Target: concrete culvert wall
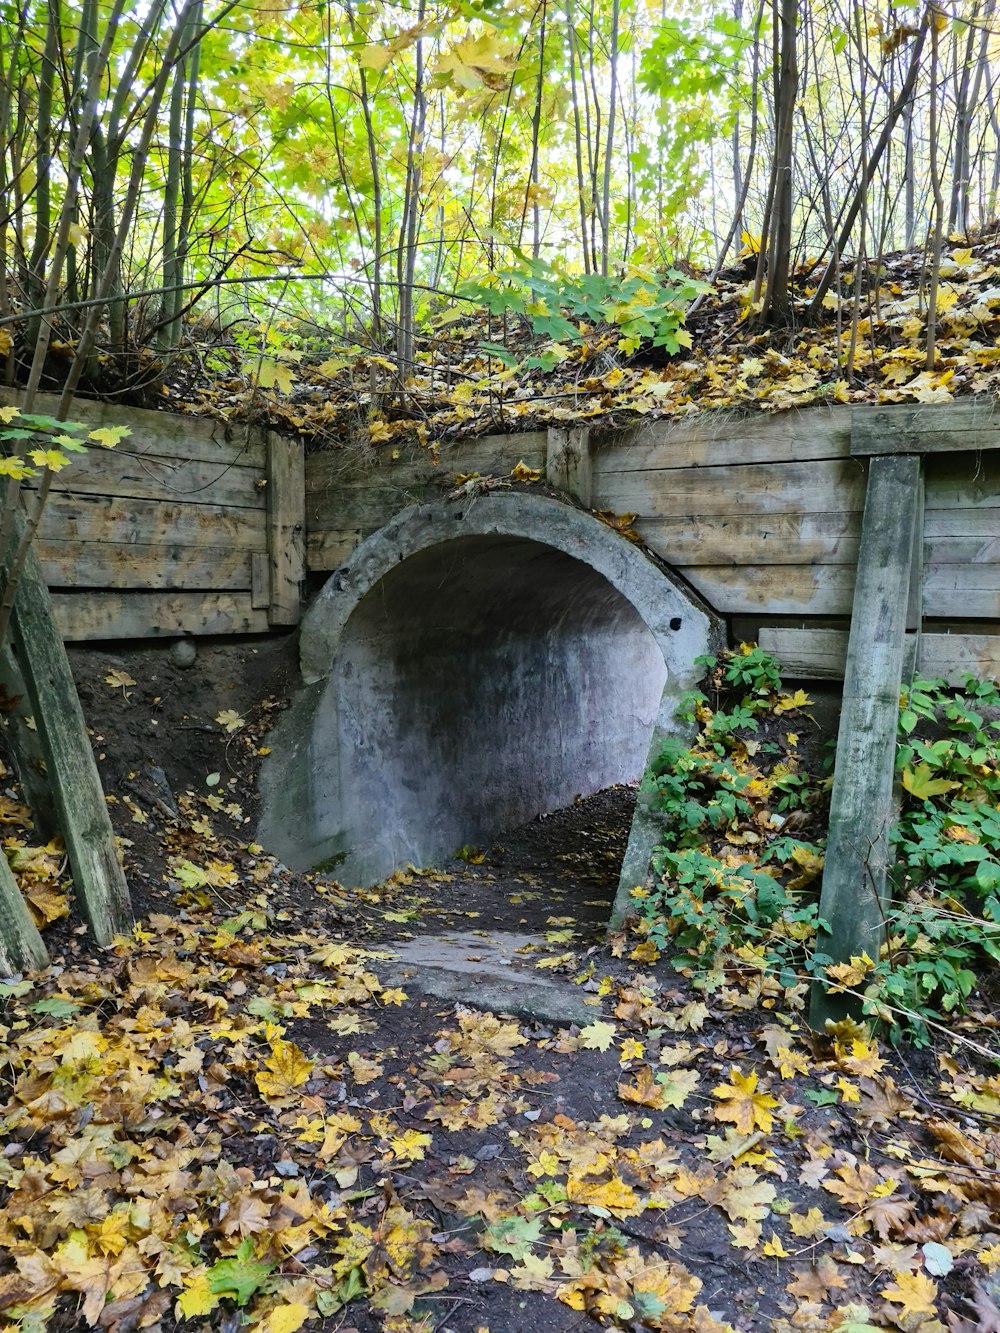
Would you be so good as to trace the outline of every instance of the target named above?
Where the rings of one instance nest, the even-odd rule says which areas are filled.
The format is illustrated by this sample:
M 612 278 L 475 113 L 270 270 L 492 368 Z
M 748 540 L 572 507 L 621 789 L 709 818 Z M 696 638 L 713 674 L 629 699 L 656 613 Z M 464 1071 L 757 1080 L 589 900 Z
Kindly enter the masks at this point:
M 677 696 L 695 679 L 694 657 L 713 648 L 718 627 L 712 616 L 666 572 L 592 516 L 551 498 L 510 493 L 408 509 L 357 549 L 348 564 L 330 579 L 303 621 L 300 653 L 304 686 L 276 731 L 262 777 L 261 841 L 297 867 L 327 869 L 349 883 L 369 883 L 405 863 L 430 864 L 582 795 L 641 776 L 652 736 L 671 729 Z M 630 875 L 644 872 L 649 840 L 634 830 Z

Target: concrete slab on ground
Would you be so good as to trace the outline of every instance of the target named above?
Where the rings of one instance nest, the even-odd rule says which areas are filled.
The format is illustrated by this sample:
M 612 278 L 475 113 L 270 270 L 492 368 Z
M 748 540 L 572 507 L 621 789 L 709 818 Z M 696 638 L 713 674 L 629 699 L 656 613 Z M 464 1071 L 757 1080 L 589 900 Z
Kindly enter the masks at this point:
M 386 984 L 413 990 L 481 1010 L 512 1014 L 557 1025 L 588 1024 L 600 1015 L 600 1007 L 586 1003 L 587 994 L 572 982 L 539 973 L 532 961 L 552 948 L 540 935 L 498 933 L 488 936 L 475 932 L 456 932 L 435 936 L 425 936 L 393 945 L 397 960 L 379 972 Z

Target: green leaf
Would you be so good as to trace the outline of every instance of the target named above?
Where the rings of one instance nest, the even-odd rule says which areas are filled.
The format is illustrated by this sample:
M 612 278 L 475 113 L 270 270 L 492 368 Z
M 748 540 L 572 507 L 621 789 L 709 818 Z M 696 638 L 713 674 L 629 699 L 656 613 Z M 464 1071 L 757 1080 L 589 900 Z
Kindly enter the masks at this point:
M 208 1285 L 213 1294 L 235 1298 L 238 1305 L 244 1306 L 261 1286 L 276 1265 L 272 1262 L 263 1262 L 253 1258 L 253 1240 L 248 1236 L 241 1244 L 234 1257 L 221 1260 L 208 1269 Z
M 837 1103 L 839 1099 L 839 1094 L 836 1090 L 820 1088 L 821 1089 L 806 1089 L 804 1095 L 808 1098 L 817 1106 L 831 1105 Z
M 38 1002 L 30 1006 L 30 1010 L 35 1013 L 43 1014 L 62 1019 L 71 1018 L 79 1012 L 80 1006 L 72 1001 L 56 997 L 52 997 Z
M 489 1225 L 484 1235 L 484 1248 L 521 1260 L 532 1251 L 533 1246 L 541 1239 L 542 1229 L 542 1222 L 540 1218 L 528 1219 L 517 1216 L 502 1216 Z

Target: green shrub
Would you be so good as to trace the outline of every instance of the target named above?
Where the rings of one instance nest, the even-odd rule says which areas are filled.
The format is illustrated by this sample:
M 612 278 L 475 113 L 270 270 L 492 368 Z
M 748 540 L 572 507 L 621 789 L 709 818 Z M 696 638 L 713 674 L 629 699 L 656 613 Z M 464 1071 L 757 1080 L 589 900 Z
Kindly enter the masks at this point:
M 637 892 L 640 931 L 706 989 L 728 984 L 759 995 L 783 990 L 791 1003 L 802 1004 L 808 978 L 823 975 L 828 960 L 815 952 L 820 876 L 829 778 L 803 767 L 794 728 L 810 701 L 803 692 L 785 693 L 775 661 L 758 647 L 743 645 L 716 658 L 702 659 L 707 671 L 702 690 L 686 695 L 679 714 L 699 727 L 693 744 L 669 738 L 643 783 L 664 818 L 664 838 L 654 854 L 655 887 Z M 965 1007 L 981 972 L 1000 963 L 1000 693 L 995 682 L 968 679 L 960 691 L 939 680 L 915 679 L 901 695 L 897 767 L 903 799 L 894 834 L 893 901 L 882 956 L 841 965 L 837 974 L 861 996 L 867 1013 L 888 1023 L 895 1034 L 925 1042 L 929 1024 Z M 812 841 L 788 831 L 789 816 L 811 827 Z

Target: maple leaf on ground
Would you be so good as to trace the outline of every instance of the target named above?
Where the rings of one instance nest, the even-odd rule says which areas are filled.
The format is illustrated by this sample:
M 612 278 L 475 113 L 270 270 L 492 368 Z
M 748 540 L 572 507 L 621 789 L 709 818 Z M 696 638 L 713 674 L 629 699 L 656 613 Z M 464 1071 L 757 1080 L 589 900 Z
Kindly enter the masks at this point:
M 882 1176 L 866 1163 L 862 1162 L 855 1166 L 847 1164 L 838 1168 L 835 1173 L 840 1179 L 823 1180 L 822 1184 L 824 1189 L 838 1197 L 846 1208 L 861 1208 L 872 1199 L 875 1190 L 884 1183 Z
M 106 684 L 113 689 L 132 687 L 138 683 L 126 671 L 114 669 L 108 672 L 104 679 Z
M 812 1239 L 823 1234 L 829 1225 L 819 1209 L 815 1207 L 811 1207 L 806 1214 L 795 1212 L 790 1213 L 788 1218 L 790 1230 L 795 1235 L 801 1238 Z
M 510 1284 L 517 1289 L 529 1291 L 545 1291 L 551 1289 L 554 1270 L 554 1261 L 546 1256 L 537 1256 L 529 1252 L 519 1264 L 510 1270 Z
M 719 1201 L 720 1206 L 732 1221 L 745 1221 L 760 1222 L 770 1214 L 770 1206 L 776 1198 L 776 1188 L 768 1182 L 759 1179 L 748 1168 L 738 1168 L 726 1177 L 725 1191 Z
M 863 1217 L 872 1223 L 880 1239 L 884 1241 L 892 1234 L 902 1232 L 905 1225 L 910 1219 L 914 1211 L 914 1201 L 898 1196 L 874 1198 L 866 1206 L 863 1211 Z
M 309 1306 L 300 1302 L 289 1302 L 272 1309 L 261 1323 L 255 1326 L 254 1333 L 295 1333 L 308 1320 L 313 1316 L 313 1312 Z
M 598 1020 L 582 1029 L 578 1036 L 578 1041 L 581 1047 L 589 1050 L 606 1051 L 614 1042 L 617 1030 L 614 1024 L 602 1020 Z
M 731 1083 L 719 1085 L 712 1090 L 714 1096 L 725 1103 L 713 1109 L 715 1118 L 722 1121 L 732 1121 L 741 1133 L 748 1134 L 756 1127 L 768 1133 L 773 1125 L 772 1109 L 778 1106 L 779 1102 L 768 1094 L 757 1091 L 758 1077 L 756 1071 L 744 1076 L 735 1065 L 730 1071 Z
M 625 1218 L 641 1215 L 645 1208 L 644 1202 L 628 1184 L 614 1174 L 605 1182 L 570 1174 L 565 1185 L 569 1202 L 591 1207 L 606 1208 L 614 1217 Z
M 822 1255 L 812 1264 L 799 1270 L 794 1280 L 785 1287 L 788 1293 L 801 1299 L 822 1303 L 833 1299 L 832 1294 L 835 1290 L 846 1288 L 848 1284 L 847 1279 L 842 1276 L 835 1261 L 828 1255 Z
M 311 1060 L 293 1043 L 277 1038 L 271 1044 L 271 1053 L 264 1063 L 265 1068 L 255 1075 L 255 1081 L 260 1092 L 268 1101 L 281 1101 L 295 1095 L 297 1089 L 308 1080 L 315 1063 Z
M 900 1305 L 900 1316 L 927 1314 L 932 1315 L 937 1313 L 935 1302 L 938 1291 L 937 1284 L 920 1272 L 896 1272 L 894 1284 L 884 1289 L 881 1294 L 886 1301 Z
M 253 1241 L 248 1237 L 241 1243 L 235 1255 L 218 1261 L 207 1272 L 208 1289 L 217 1296 L 231 1297 L 241 1306 L 245 1305 L 273 1270 L 275 1263 L 259 1261 L 253 1257 L 254 1253 Z

